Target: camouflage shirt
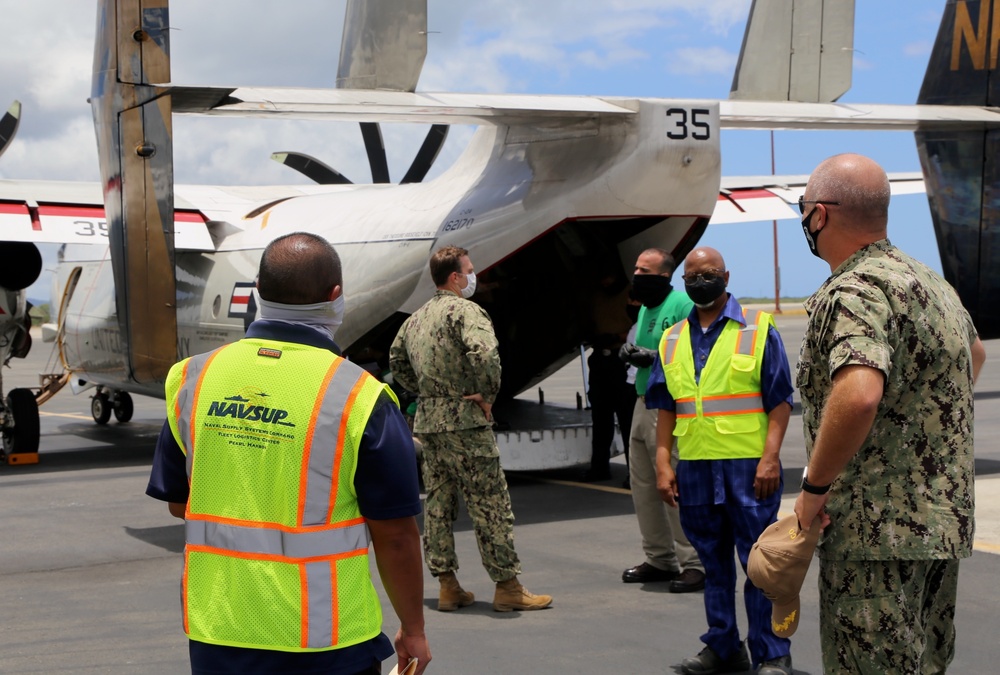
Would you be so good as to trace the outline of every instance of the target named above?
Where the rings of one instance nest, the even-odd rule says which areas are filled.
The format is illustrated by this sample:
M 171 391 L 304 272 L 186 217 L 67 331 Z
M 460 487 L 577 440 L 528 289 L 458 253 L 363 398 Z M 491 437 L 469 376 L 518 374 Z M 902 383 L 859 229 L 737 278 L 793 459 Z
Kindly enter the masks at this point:
M 832 519 L 820 548 L 821 558 L 846 560 L 947 559 L 971 556 L 974 530 L 973 393 L 971 347 L 977 336 L 973 323 L 953 289 L 936 273 L 890 244 L 886 239 L 866 246 L 847 259 L 805 304 L 810 319 L 801 349 L 796 380 L 802 402 L 807 454 L 811 453 L 836 370 L 847 365 L 863 365 L 881 370 L 885 377 L 884 391 L 869 435 L 832 486 L 826 510 Z
M 492 426 L 481 409 L 474 401 L 464 400 L 463 396 L 478 393 L 489 403 L 493 402 L 500 388 L 501 368 L 497 341 L 489 315 L 477 304 L 447 291 L 438 290 L 432 298 L 404 322 L 390 349 L 390 368 L 396 381 L 403 387 L 419 396 L 414 423 L 414 433 L 431 433 Z

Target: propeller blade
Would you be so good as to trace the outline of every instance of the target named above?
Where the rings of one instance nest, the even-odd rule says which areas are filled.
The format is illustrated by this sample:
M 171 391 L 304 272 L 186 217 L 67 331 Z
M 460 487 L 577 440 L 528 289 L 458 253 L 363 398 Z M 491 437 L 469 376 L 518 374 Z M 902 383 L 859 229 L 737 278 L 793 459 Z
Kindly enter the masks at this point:
M 437 157 L 448 135 L 449 125 L 436 124 L 432 126 L 407 172 L 401 181 L 401 184 L 421 182 L 427 174 Z
M 373 183 L 389 183 L 390 179 L 383 139 L 379 124 L 372 122 L 361 122 L 360 125 L 371 170 Z
M 299 172 L 320 185 L 336 184 L 352 184 L 352 182 L 338 171 L 318 160 L 304 153 L 292 152 L 278 152 L 271 155 L 272 159 Z
M 20 122 L 21 110 L 21 103 L 15 100 L 0 120 L 0 156 L 4 152 L 16 133 Z

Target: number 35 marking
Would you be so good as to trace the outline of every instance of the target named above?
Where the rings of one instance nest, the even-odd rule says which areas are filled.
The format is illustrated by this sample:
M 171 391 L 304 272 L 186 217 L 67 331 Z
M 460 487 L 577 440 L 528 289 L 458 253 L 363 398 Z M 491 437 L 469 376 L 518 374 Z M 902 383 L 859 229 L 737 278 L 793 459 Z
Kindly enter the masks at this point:
M 695 140 L 710 140 L 710 126 L 708 120 L 711 111 L 704 109 L 691 109 L 690 114 L 690 123 L 688 110 L 683 108 L 671 108 L 666 111 L 666 115 L 674 124 L 674 130 L 666 132 L 667 137 L 674 140 L 682 140 L 690 137 Z

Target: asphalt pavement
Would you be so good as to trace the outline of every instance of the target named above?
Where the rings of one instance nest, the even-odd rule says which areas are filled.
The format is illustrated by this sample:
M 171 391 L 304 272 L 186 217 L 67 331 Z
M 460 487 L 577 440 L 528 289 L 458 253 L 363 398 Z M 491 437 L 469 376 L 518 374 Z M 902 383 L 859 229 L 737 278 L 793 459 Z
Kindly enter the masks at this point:
M 0 500 L 5 514 L 0 523 L 0 673 L 182 673 L 188 670 L 186 641 L 180 625 L 179 588 L 183 542 L 183 524 L 168 515 L 165 504 L 144 496 L 154 441 L 164 418 L 162 401 L 136 397 L 136 417 L 127 424 L 94 425 L 89 414 L 89 398 L 62 392 L 42 408 L 42 448 L 38 465 L 0 466 Z M 426 622 L 434 660 L 428 673 L 673 673 L 682 659 L 698 653 L 704 625 L 703 594 L 670 594 L 664 584 L 622 584 L 621 571 L 643 561 L 630 494 L 620 487 L 626 473 L 621 456 L 612 462 L 613 480 L 597 484 L 577 483 L 578 470 L 508 475 L 516 518 L 515 539 L 524 570 L 520 580 L 531 590 L 554 595 L 553 607 L 545 611 L 503 614 L 491 611 L 492 585 L 481 566 L 470 523 L 464 513 L 456 525 L 461 582 L 478 597 L 474 605 L 452 613 L 435 612 L 436 585 L 425 572 Z M 1000 342 L 987 343 L 989 360 L 977 390 L 977 538 L 975 554 L 961 565 L 957 619 L 958 644 L 952 672 L 996 673 L 1000 652 L 994 628 L 1000 573 L 1000 362 Z M 815 564 L 803 588 L 801 624 L 791 643 L 797 673 L 821 673 Z M 798 414 L 793 417 L 782 453 L 787 476 L 783 512 L 789 512 L 805 456 Z M 581 381 L 579 363 L 543 383 L 548 401 L 572 403 Z M 36 353 L 4 372 L 4 388 L 33 383 L 47 356 L 36 342 Z M 788 315 L 778 321 L 793 361 L 805 320 Z M 398 624 L 385 600 L 385 630 L 392 636 Z

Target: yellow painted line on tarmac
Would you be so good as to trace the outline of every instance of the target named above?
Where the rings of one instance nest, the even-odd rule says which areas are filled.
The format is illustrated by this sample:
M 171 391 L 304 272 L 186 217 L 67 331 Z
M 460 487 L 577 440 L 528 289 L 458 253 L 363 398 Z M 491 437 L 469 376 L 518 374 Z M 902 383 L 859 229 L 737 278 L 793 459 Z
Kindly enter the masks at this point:
M 975 540 L 973 548 L 978 551 L 995 554 L 1000 554 L 1000 544 L 996 544 L 979 540 Z
M 545 478 L 541 477 L 522 474 L 518 474 L 518 477 L 536 482 L 564 486 L 581 488 L 616 494 L 631 494 L 631 491 L 620 487 L 606 486 L 593 483 L 587 483 L 579 481 L 575 481 Z
M 86 420 L 93 420 L 92 416 L 79 413 L 59 413 L 45 412 L 39 411 L 39 417 L 61 417 L 73 419 Z

